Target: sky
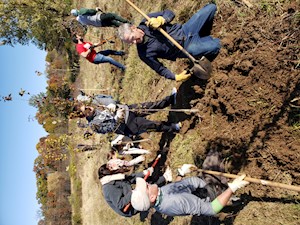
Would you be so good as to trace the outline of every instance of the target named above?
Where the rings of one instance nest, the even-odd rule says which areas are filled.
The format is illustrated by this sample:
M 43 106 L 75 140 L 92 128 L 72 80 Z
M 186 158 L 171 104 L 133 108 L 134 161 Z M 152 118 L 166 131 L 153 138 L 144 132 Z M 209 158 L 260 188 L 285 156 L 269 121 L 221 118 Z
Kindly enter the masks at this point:
M 33 170 L 34 161 L 38 154 L 35 146 L 41 137 L 48 136 L 43 128 L 37 121 L 33 119 L 38 109 L 28 105 L 29 96 L 46 91 L 47 84 L 45 75 L 37 76 L 35 72 L 36 70 L 44 73 L 46 62 L 45 63 L 46 52 L 38 49 L 34 45 L 9 47 L 5 45 L 0 47 L 0 69 L 1 73 L 0 92 L 0 132 L 0 144 L 1 142 L 0 154 L 0 225 L 30 225 L 37 224 L 39 220 L 38 216 L 39 206 L 36 199 L 36 183 L 35 174 Z M 12 93 L 12 101 L 3 101 L 2 97 Z M 30 95 L 26 94 L 22 97 L 18 94 L 21 88 L 30 93 Z

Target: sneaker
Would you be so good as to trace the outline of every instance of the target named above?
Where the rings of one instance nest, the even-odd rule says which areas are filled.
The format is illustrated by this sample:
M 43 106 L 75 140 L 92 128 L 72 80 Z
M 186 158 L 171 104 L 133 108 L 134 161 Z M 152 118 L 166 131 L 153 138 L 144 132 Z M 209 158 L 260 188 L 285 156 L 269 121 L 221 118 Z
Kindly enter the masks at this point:
M 172 99 L 173 97 L 171 105 L 176 105 L 177 91 L 176 87 L 173 87 L 171 94 Z
M 117 55 L 121 56 L 125 55 L 125 52 L 121 51 L 119 51 L 118 50 Z
M 163 177 L 165 178 L 166 182 L 172 182 L 172 172 L 169 166 L 166 168 L 165 174 L 164 172 Z
M 175 129 L 178 133 L 179 132 L 182 126 L 182 123 L 180 122 L 178 123 L 176 123 L 175 125 Z
M 125 72 L 126 68 L 125 66 L 121 68 L 120 67 L 121 72 Z

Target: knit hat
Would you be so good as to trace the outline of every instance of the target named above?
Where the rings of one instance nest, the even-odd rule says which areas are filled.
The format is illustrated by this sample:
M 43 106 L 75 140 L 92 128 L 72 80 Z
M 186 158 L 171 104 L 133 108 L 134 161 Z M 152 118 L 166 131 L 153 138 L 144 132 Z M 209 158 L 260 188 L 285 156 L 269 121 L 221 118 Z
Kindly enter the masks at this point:
M 78 16 L 78 10 L 76 9 L 72 9 L 71 12 L 72 15 L 74 16 Z
M 132 192 L 131 199 L 131 203 L 133 208 L 139 211 L 147 211 L 150 207 L 150 201 L 149 197 L 147 193 L 147 184 L 145 180 L 141 178 L 137 177 L 139 178 L 136 178 L 136 187 Z

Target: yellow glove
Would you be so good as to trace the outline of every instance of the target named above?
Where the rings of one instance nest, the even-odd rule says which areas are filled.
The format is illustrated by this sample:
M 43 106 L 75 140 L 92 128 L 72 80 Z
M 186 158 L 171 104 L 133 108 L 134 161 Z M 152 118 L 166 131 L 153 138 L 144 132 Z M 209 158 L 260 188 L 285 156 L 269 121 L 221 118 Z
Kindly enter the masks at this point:
M 147 26 L 152 28 L 155 29 L 159 28 L 161 26 L 165 23 L 165 19 L 161 16 L 156 17 L 158 18 L 153 17 L 149 19 L 146 23 Z
M 191 76 L 190 72 L 189 74 L 188 71 L 185 70 L 179 74 L 176 74 L 175 76 L 175 80 L 178 81 L 184 81 L 188 80 Z

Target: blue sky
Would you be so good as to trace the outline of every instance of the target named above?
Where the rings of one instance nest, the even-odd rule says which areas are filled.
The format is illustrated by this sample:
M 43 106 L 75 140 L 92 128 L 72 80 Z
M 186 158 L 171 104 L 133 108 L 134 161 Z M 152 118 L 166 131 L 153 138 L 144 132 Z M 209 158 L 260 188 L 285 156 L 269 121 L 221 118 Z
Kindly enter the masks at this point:
M 38 49 L 34 46 L 30 45 L 28 46 L 15 46 L 14 48 L 9 46 L 0 46 L 0 58 L 1 74 L 0 93 L 1 97 L 0 106 L 0 125 L 1 132 L 0 139 L 1 143 L 0 158 L 0 225 L 32 225 L 38 223 L 37 211 L 40 209 L 36 199 L 36 184 L 35 175 L 33 171 L 33 163 L 38 154 L 35 147 L 39 140 L 39 138 L 48 135 L 37 121 L 28 120 L 35 117 L 36 112 L 36 108 L 29 106 L 28 101 L 31 95 L 46 91 L 46 80 L 45 75 L 39 76 L 35 74 L 36 69 L 44 73 L 46 52 Z M 2 97 L 12 93 L 13 100 L 4 102 Z M 18 94 L 21 88 L 31 93 L 29 95 L 26 94 L 22 97 Z

